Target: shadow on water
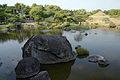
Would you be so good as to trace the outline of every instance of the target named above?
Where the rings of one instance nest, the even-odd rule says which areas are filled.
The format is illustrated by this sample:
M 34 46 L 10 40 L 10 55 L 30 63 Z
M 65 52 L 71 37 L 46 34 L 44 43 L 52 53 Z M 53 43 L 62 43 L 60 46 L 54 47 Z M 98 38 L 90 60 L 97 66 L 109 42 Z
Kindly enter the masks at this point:
M 45 70 L 48 71 L 49 75 L 51 79 L 52 80 L 67 80 L 67 79 L 69 76 L 71 72 L 71 68 L 74 63 L 74 61 L 72 61 L 68 63 L 55 64 L 53 65 L 41 65 L 40 69 L 43 71 Z

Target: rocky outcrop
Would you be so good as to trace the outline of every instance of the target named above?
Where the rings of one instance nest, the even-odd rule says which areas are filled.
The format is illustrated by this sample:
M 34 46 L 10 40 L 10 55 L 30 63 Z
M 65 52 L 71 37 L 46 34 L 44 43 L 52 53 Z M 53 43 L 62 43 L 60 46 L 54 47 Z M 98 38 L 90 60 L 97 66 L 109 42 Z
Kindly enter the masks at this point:
M 30 79 L 31 80 L 51 80 L 47 71 L 41 71 L 40 73 Z
M 39 73 L 40 71 L 40 64 L 38 60 L 36 58 L 32 57 L 27 57 L 29 58 L 25 58 L 21 60 L 18 64 L 15 69 L 16 74 L 16 78 L 27 78 L 35 75 Z
M 99 64 L 100 65 L 109 65 L 109 63 L 107 59 L 105 59 L 105 57 L 98 55 L 90 55 L 88 58 L 89 62 L 95 62 Z
M 69 42 L 66 38 L 66 37 L 59 35 L 44 35 L 38 36 L 40 35 L 35 35 L 31 37 L 26 43 L 23 47 L 23 58 L 30 57 L 34 57 L 38 59 L 41 64 L 52 64 L 56 63 L 67 62 L 75 59 L 76 57 L 76 55 L 72 50 L 71 44 Z

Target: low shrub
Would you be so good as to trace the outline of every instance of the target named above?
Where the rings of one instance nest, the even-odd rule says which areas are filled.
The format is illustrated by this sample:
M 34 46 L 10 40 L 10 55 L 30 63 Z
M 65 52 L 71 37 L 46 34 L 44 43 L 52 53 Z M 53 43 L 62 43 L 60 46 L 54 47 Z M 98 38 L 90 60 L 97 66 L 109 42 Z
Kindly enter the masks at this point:
M 13 29 L 17 27 L 13 24 L 9 23 L 10 24 L 6 25 L 6 27 L 12 29 Z
M 115 23 L 111 22 L 110 21 L 109 27 L 111 28 L 115 28 L 116 27 Z
M 70 22 L 65 22 L 61 25 L 64 27 L 66 27 L 70 26 Z
M 52 23 L 51 27 L 54 27 L 58 25 L 56 23 Z

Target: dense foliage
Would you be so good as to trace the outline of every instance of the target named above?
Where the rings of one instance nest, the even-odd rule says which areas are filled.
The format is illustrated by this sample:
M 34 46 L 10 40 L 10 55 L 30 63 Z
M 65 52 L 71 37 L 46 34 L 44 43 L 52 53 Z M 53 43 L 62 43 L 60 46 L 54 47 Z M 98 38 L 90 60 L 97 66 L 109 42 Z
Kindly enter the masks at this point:
M 6 24 L 12 22 L 10 23 L 19 22 L 27 22 L 29 20 L 33 21 L 31 22 L 35 22 L 39 25 L 44 25 L 52 27 L 57 27 L 55 26 L 60 27 L 63 25 L 67 26 L 71 24 L 75 24 L 82 25 L 82 23 L 86 21 L 89 17 L 90 16 L 97 13 L 97 12 L 101 11 L 100 9 L 89 12 L 88 13 L 85 9 L 71 10 L 66 10 L 62 9 L 58 6 L 54 5 L 38 5 L 35 3 L 32 4 L 32 6 L 28 6 L 23 4 L 24 3 L 17 3 L 13 6 L 7 6 L 7 4 L 4 4 L 0 5 L 0 24 Z M 112 10 L 104 11 L 104 13 L 110 15 L 112 17 L 119 17 L 120 15 L 120 9 L 110 9 Z M 106 19 L 105 20 L 106 22 Z

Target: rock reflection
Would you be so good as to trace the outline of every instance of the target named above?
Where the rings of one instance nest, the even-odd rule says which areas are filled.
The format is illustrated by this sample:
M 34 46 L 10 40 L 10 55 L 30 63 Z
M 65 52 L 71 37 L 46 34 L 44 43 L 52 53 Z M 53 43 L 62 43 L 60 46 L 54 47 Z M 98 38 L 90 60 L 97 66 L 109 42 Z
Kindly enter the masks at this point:
M 8 40 L 16 40 L 20 43 L 27 39 L 36 34 L 40 35 L 43 34 L 60 34 L 63 32 L 60 30 L 48 30 L 48 32 L 42 32 L 42 31 L 38 29 L 33 29 L 35 30 L 19 30 L 7 32 L 8 31 L 0 31 L 0 44 L 2 41 L 2 43 L 7 41 Z
M 80 32 L 78 35 L 77 33 L 74 37 L 74 40 L 78 42 L 81 41 L 82 41 L 83 36 Z
M 48 71 L 49 75 L 51 79 L 52 80 L 67 80 L 67 79 L 69 76 L 71 72 L 71 68 L 74 63 L 74 61 L 72 61 L 68 63 L 55 64 L 53 65 L 41 65 L 40 69 L 44 71 L 44 70 Z
M 99 64 L 97 65 L 101 68 L 105 68 L 109 66 L 107 65 L 102 65 Z
M 90 55 L 83 55 L 81 56 L 76 56 L 80 59 L 86 58 Z
M 1 67 L 3 63 L 2 62 L 0 57 L 0 67 Z

